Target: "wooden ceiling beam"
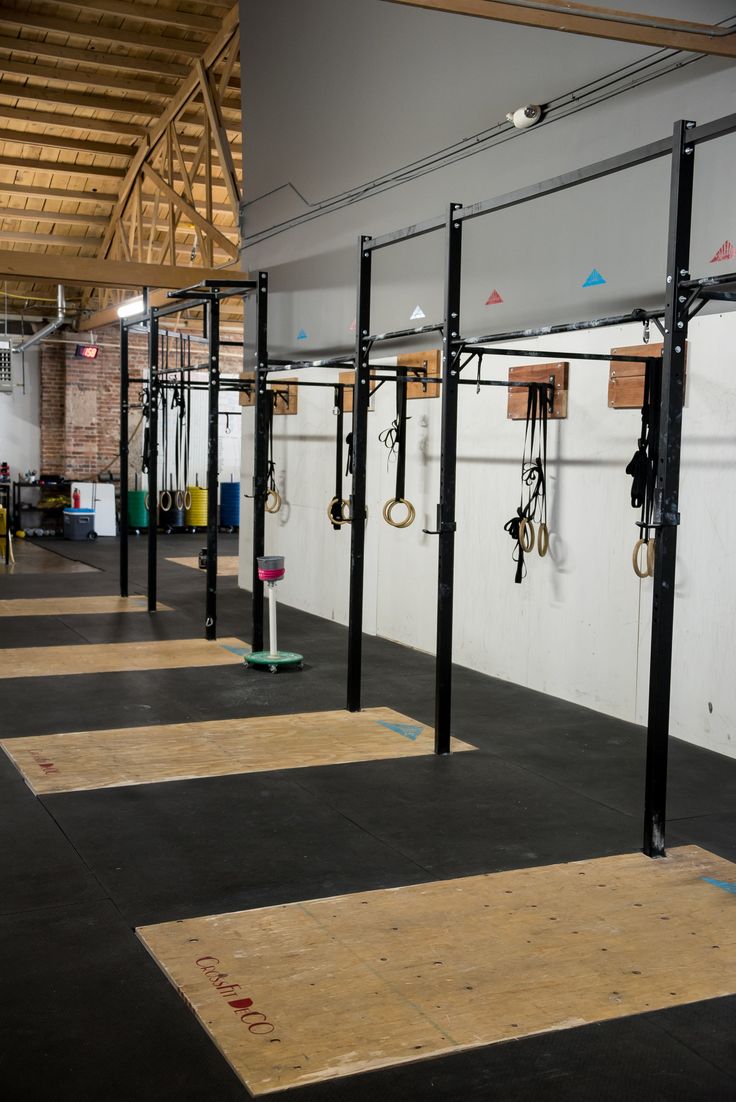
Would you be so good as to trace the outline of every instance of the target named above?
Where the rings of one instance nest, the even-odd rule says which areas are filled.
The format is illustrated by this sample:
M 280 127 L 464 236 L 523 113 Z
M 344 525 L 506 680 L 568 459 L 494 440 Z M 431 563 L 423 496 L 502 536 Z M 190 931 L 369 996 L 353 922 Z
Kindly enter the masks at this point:
M 53 42 L 0 36 L 0 48 L 16 53 L 26 53 L 35 57 L 45 56 L 67 61 L 77 61 L 101 67 L 107 67 L 125 71 L 151 73 L 155 75 L 177 77 L 186 76 L 189 70 L 188 66 L 178 63 L 161 61 L 156 59 L 138 57 L 104 51 L 94 51 L 57 44 Z
M 0 207 L 0 219 L 39 222 L 70 223 L 96 225 L 106 225 L 109 217 L 105 214 L 93 215 L 82 212 L 76 212 L 45 210 L 33 208 L 26 208 Z
M 56 198 L 64 200 L 91 203 L 114 204 L 117 200 L 117 194 L 113 193 L 88 192 L 88 191 L 36 185 L 27 185 L 15 182 L 9 183 L 0 181 L 0 194 L 10 194 L 28 197 L 40 197 L 44 199 Z M 224 203 L 221 209 L 225 209 Z
M 86 72 L 81 70 L 62 67 L 43 66 L 32 62 L 2 58 L 0 62 L 0 69 L 5 73 L 13 73 L 26 77 L 79 85 L 91 88 L 107 88 L 127 90 L 145 95 L 166 98 L 174 94 L 178 86 L 173 83 L 151 81 L 138 79 L 123 73 Z
M 103 120 L 99 118 L 42 111 L 8 106 L 0 103 L 0 117 L 9 121 L 29 123 L 37 125 L 47 125 L 92 132 L 118 134 L 124 136 L 144 136 L 147 132 L 146 127 L 138 124 L 122 122 L 117 120 Z
M 72 247 L 78 247 L 95 246 L 99 240 L 99 235 L 71 235 L 51 234 L 23 231 L 9 231 L 0 226 L 0 240 L 32 245 L 51 244 L 57 248 L 61 246 Z
M 508 23 L 675 50 L 736 58 L 736 33 L 708 24 L 689 22 L 572 2 L 547 3 L 545 8 L 524 7 L 516 3 L 496 0 L 387 0 L 392 3 Z M 550 12 L 550 6 L 559 9 Z
M 193 13 L 189 13 L 176 8 L 163 7 L 124 0 L 55 0 L 61 5 L 85 11 L 93 11 L 125 17 L 129 17 L 146 22 L 164 23 L 168 26 L 175 26 L 190 30 L 199 30 L 211 36 L 219 31 L 221 21 L 214 17 Z
M 127 29 L 110 27 L 95 23 L 80 22 L 48 15 L 44 13 L 28 12 L 21 9 L 5 9 L 0 9 L 0 24 L 4 23 L 16 26 L 58 32 L 96 42 L 110 42 L 118 44 L 137 46 L 193 57 L 203 56 L 206 46 L 204 42 L 171 36 L 152 36 L 149 31 L 131 31 Z
M 204 101 L 206 107 L 211 129 L 211 133 L 217 150 L 220 166 L 235 219 L 239 218 L 240 189 L 230 148 L 219 109 L 219 105 L 215 90 L 205 67 L 199 58 L 195 64 Z
M 219 228 L 210 223 L 195 209 L 193 205 L 174 191 L 149 164 L 144 163 L 142 169 L 146 178 L 155 185 L 165 198 L 178 207 L 186 218 L 214 241 L 218 243 L 233 259 L 237 259 L 239 252 L 238 247 L 225 236 Z
M 2 130 L 0 134 L 0 139 L 3 144 L 10 143 L 26 146 L 40 146 L 46 148 L 51 148 L 71 150 L 93 154 L 99 154 L 129 159 L 135 152 L 136 146 L 111 143 L 46 133 L 40 134 L 27 131 L 20 131 Z
M 104 257 L 109 249 L 117 222 L 123 213 L 133 186 L 144 161 L 149 157 L 151 151 L 165 134 L 169 123 L 173 122 L 199 86 L 199 79 L 197 71 L 194 67 L 189 77 L 184 80 L 177 93 L 171 100 L 162 114 L 150 129 L 147 142 L 141 142 L 138 153 L 132 158 L 120 190 L 120 199 L 112 214 L 110 225 L 101 246 L 100 255 Z M 220 31 L 208 46 L 202 62 L 206 68 L 216 62 L 232 37 L 237 31 L 239 19 L 239 4 L 235 2 L 222 22 Z
M 15 99 L 29 100 L 34 103 L 40 102 L 58 103 L 95 110 L 100 110 L 149 118 L 156 115 L 159 105 L 154 105 L 144 100 L 110 96 L 97 95 L 69 89 L 57 89 L 43 86 L 4 81 L 0 81 L 0 95 Z
M 120 179 L 125 177 L 125 168 L 52 161 L 8 155 L 2 155 L 0 159 L 0 168 L 11 168 L 28 171 L 39 171 L 57 174 L 66 174 L 78 176 L 96 176 Z
M 0 250 L 0 279 L 31 280 L 57 284 L 62 283 L 69 286 L 116 287 L 139 290 L 143 287 L 158 288 L 182 288 L 206 279 L 241 276 L 237 268 L 216 269 L 193 266 L 177 266 L 119 261 L 103 258 L 70 257 L 47 253 L 26 253 L 15 250 Z

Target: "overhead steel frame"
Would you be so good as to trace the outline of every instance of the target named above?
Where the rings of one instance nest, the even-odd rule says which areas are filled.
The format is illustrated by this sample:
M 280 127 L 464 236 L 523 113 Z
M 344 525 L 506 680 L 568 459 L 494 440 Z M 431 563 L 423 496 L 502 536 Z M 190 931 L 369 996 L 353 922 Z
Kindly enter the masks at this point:
M 129 371 L 129 330 L 143 325 L 148 327 L 148 374 L 149 428 L 147 457 L 150 512 L 147 533 L 147 606 L 149 614 L 157 611 L 157 595 L 158 427 L 160 395 L 170 387 L 167 376 L 182 374 L 181 365 L 173 369 L 159 365 L 161 319 L 196 308 L 203 308 L 207 350 L 208 436 L 207 445 L 207 550 L 205 616 L 205 637 L 211 640 L 217 637 L 218 479 L 219 445 L 219 395 L 222 390 L 241 390 L 247 388 L 247 383 L 220 380 L 220 304 L 224 299 L 255 294 L 259 353 L 266 350 L 268 282 L 267 273 L 260 272 L 256 280 L 236 279 L 209 279 L 187 288 L 169 292 L 167 305 L 148 308 L 138 315 L 122 319 L 120 325 L 120 451 L 121 463 L 120 486 L 120 594 L 127 597 L 129 584 L 128 533 L 128 491 Z M 187 372 L 203 369 L 203 364 L 186 368 Z
M 673 136 L 472 206 L 451 205 L 447 215 L 377 237 L 361 236 L 359 246 L 354 413 L 354 451 L 347 676 L 347 709 L 355 712 L 361 708 L 367 433 L 371 349 L 377 340 L 396 339 L 441 330 L 443 347 L 442 412 L 439 502 L 437 507 L 438 567 L 435 697 L 435 753 L 450 754 L 452 717 L 452 640 L 454 593 L 454 544 L 457 525 L 455 509 L 458 403 L 462 353 L 536 355 L 536 351 L 493 348 L 496 344 L 548 334 L 597 328 L 653 318 L 664 338 L 658 460 L 653 521 L 657 532 L 653 585 L 653 607 L 648 708 L 643 850 L 649 857 L 664 857 L 677 528 L 680 521 L 678 505 L 685 352 L 689 321 L 711 299 L 736 302 L 736 273 L 705 280 L 691 280 L 689 270 L 694 156 L 697 145 L 736 132 L 736 114 L 699 126 L 687 120 L 675 124 Z M 460 305 L 462 237 L 464 222 L 548 196 L 667 156 L 671 157 L 667 270 L 664 308 L 551 326 L 466 338 L 461 335 Z M 445 236 L 445 287 L 443 324 L 374 335 L 370 332 L 372 259 L 374 251 L 442 230 Z M 616 356 L 553 352 L 554 357 L 609 360 Z

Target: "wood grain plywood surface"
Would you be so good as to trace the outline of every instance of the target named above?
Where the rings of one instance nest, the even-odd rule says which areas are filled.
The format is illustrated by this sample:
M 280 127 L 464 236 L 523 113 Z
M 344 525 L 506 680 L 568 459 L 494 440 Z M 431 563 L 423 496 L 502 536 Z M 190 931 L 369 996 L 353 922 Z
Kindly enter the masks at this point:
M 138 935 L 252 1094 L 258 1095 L 497 1042 L 735 993 L 736 987 L 736 865 L 689 845 L 658 861 L 632 854 L 370 892 L 139 928 Z
M 41 794 L 284 769 L 430 755 L 433 751 L 433 730 L 388 708 L 376 708 L 357 713 L 339 711 L 173 724 L 12 739 L 0 743 L 34 792 Z M 453 750 L 473 750 L 472 746 L 455 739 Z
M 133 596 L 125 598 L 117 596 L 79 596 L 81 597 L 20 599 L 0 600 L 0 617 L 55 616 L 141 612 L 147 611 L 147 598 L 143 596 Z M 157 611 L 170 611 L 169 606 L 158 604 Z
M 0 650 L 0 679 L 87 674 L 241 664 L 250 647 L 237 638 L 225 638 L 214 641 L 191 639 L 68 646 L 8 648 Z
M 238 576 L 239 562 L 238 556 L 218 556 L 218 576 Z M 166 561 L 174 563 L 181 566 L 193 569 L 200 569 L 197 556 L 187 556 L 185 557 L 175 557 L 167 558 Z

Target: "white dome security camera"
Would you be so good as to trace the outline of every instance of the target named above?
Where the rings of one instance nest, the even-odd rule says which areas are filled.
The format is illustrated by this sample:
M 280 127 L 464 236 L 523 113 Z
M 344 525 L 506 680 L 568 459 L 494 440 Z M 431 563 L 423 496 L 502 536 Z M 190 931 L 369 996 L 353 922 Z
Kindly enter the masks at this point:
M 542 116 L 542 109 L 540 105 L 534 104 L 529 104 L 505 115 L 507 120 L 512 123 L 517 129 L 524 129 L 532 126 L 539 122 Z

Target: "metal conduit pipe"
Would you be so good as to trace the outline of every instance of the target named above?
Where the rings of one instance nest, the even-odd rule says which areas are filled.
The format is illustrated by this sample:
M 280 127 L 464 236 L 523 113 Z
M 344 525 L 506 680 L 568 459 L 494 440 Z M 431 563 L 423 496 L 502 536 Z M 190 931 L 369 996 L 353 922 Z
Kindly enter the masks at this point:
M 13 353 L 23 353 L 31 347 L 56 331 L 67 322 L 66 307 L 64 288 L 60 283 L 57 288 L 57 317 L 28 338 L 17 347 L 13 349 Z
M 577 16 L 589 19 L 667 31 L 685 31 L 690 34 L 713 38 L 725 37 L 734 33 L 734 28 L 693 23 L 684 27 L 676 21 L 663 20 L 653 16 L 636 13 L 568 6 L 564 4 L 546 3 L 535 0 L 507 0 L 513 7 L 542 11 L 562 16 Z

